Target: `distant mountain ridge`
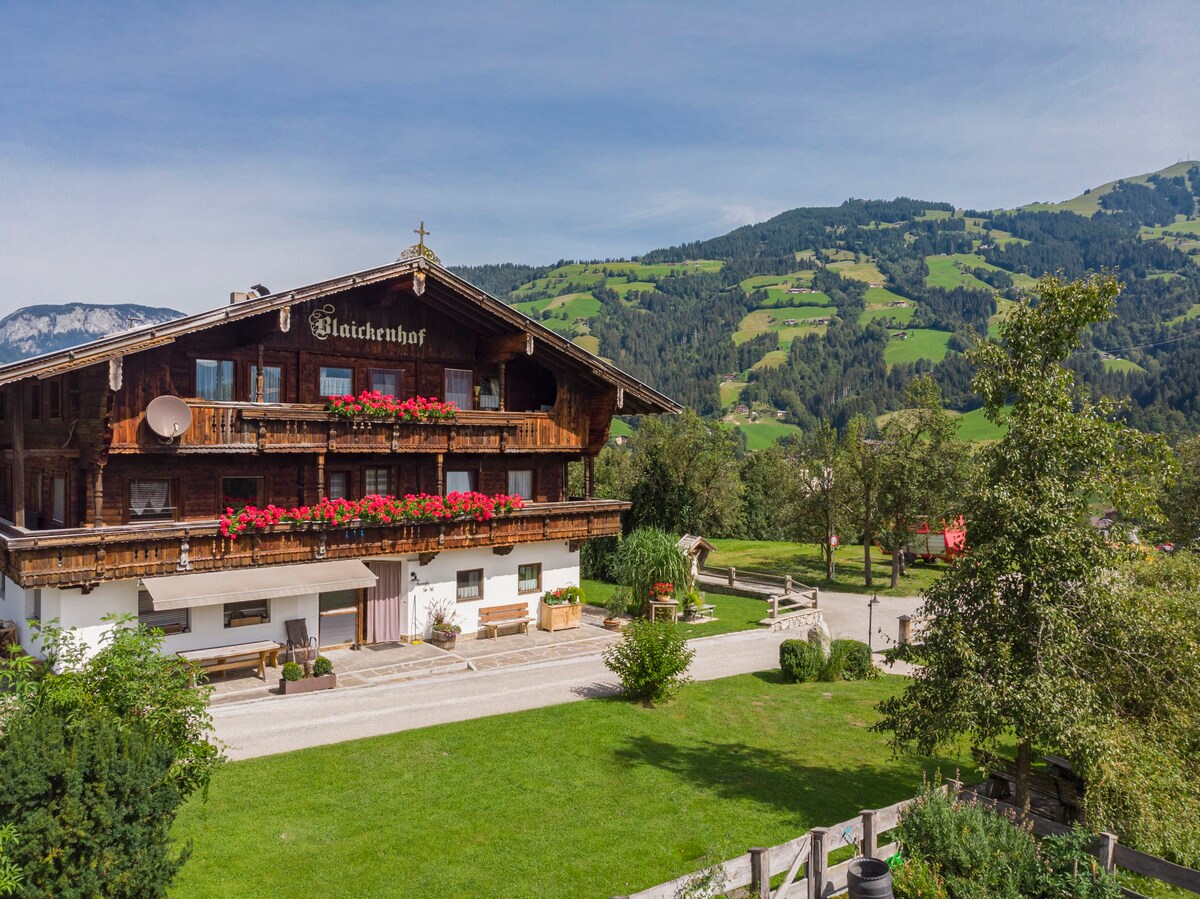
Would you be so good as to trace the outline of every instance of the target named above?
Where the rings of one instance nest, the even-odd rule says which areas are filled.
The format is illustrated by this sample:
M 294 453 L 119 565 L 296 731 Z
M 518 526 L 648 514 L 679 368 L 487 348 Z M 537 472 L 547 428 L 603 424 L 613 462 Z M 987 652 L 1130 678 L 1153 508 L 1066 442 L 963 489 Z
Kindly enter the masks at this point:
M 92 304 L 76 302 L 58 305 L 40 305 L 21 308 L 0 320 L 0 363 L 6 363 L 81 344 L 142 325 L 159 324 L 181 317 L 184 313 L 164 307 L 152 307 L 135 304 Z

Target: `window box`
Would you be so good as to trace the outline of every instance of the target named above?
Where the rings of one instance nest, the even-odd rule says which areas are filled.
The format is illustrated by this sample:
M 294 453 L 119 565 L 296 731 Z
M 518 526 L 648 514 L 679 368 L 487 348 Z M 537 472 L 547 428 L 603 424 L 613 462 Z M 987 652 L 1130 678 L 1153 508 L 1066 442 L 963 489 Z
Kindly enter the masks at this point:
M 291 695 L 335 688 L 337 681 L 336 672 L 326 675 L 304 678 L 294 681 L 280 680 L 280 693 L 284 695 Z

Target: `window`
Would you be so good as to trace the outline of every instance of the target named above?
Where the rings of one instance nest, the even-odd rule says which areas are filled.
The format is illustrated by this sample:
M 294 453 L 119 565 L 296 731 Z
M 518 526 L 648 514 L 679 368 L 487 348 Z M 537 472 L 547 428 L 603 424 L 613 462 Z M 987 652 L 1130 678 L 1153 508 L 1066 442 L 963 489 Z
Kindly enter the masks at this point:
M 481 386 L 479 398 L 479 408 L 482 410 L 498 410 L 500 407 L 500 392 L 499 379 L 493 377 L 481 378 Z
M 43 495 L 43 475 L 41 471 L 34 471 L 31 476 L 30 485 L 31 494 L 29 505 L 31 511 L 40 512 L 43 508 L 44 502 Z
M 350 476 L 348 472 L 342 471 L 330 472 L 328 475 L 328 484 L 327 497 L 330 499 L 348 499 L 350 495 Z
M 161 629 L 167 635 L 185 633 L 190 632 L 190 610 L 186 608 L 159 611 L 154 609 L 152 598 L 148 591 L 140 590 L 138 596 L 138 623 L 144 627 Z
M 348 368 L 321 367 L 320 371 L 319 394 L 324 397 L 349 395 L 353 393 L 353 381 L 352 370 Z
M 42 415 L 42 392 L 40 384 L 35 384 L 31 386 L 30 403 L 30 418 L 34 420 L 40 419 Z
M 52 521 L 62 525 L 65 521 L 66 485 L 66 475 L 52 475 Z
M 232 401 L 234 397 L 234 363 L 230 360 L 218 360 L 196 359 L 196 396 L 211 401 Z
M 370 369 L 369 373 L 370 379 L 370 390 L 378 391 L 382 394 L 398 397 L 401 395 L 402 376 L 400 370 L 388 369 Z
M 61 381 L 56 380 L 49 383 L 48 388 L 48 397 L 49 415 L 51 419 L 62 419 L 62 385 Z
M 229 628 L 269 623 L 270 619 L 269 608 L 269 600 L 263 599 L 224 604 L 224 627 Z
M 390 478 L 390 468 L 366 468 L 364 477 L 365 495 L 391 495 Z
M 129 518 L 131 522 L 138 521 L 173 520 L 175 516 L 174 490 L 172 480 L 163 478 L 143 478 L 130 480 L 130 507 Z
M 466 601 L 483 599 L 483 569 L 478 569 L 457 572 L 457 585 L 456 596 L 458 601 Z
M 263 366 L 263 391 L 261 401 L 265 403 L 282 403 L 282 368 L 278 366 Z M 250 368 L 250 383 L 248 395 L 254 403 L 258 401 L 258 366 L 253 364 Z
M 475 471 L 454 470 L 445 472 L 445 494 L 473 492 L 475 488 Z
M 452 401 L 461 409 L 468 410 L 473 408 L 472 396 L 473 390 L 473 370 L 467 370 L 447 368 L 444 375 L 445 393 L 443 399 L 448 402 Z
M 262 477 L 222 477 L 220 483 L 221 496 L 220 505 L 220 512 L 229 507 L 239 508 L 249 505 L 261 506 L 262 502 Z
M 522 594 L 541 592 L 541 583 L 542 565 L 538 563 L 518 565 L 518 592 Z
M 526 500 L 533 500 L 533 470 L 514 470 L 508 472 L 508 494 L 521 497 Z
M 40 621 L 42 616 L 42 592 L 41 588 L 35 588 L 26 594 L 26 619 L 34 619 Z

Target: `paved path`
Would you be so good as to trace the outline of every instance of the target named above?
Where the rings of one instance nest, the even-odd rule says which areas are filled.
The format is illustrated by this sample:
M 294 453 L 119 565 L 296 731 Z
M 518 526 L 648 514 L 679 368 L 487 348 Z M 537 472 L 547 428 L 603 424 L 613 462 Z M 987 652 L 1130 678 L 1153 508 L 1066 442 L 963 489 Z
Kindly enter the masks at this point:
M 362 687 L 220 705 L 212 709 L 217 738 L 226 744 L 229 756 L 237 760 L 497 714 L 550 706 L 616 692 L 616 678 L 604 667 L 598 651 L 576 657 L 483 670 L 462 672 L 405 682 L 379 683 Z M 778 644 L 794 633 L 754 630 L 692 640 L 696 654 L 691 673 L 696 680 L 708 680 L 778 667 Z M 823 592 L 819 602 L 833 635 L 863 639 L 867 632 L 867 596 Z M 883 597 L 875 608 L 876 650 L 884 646 L 878 630 L 894 639 L 897 615 L 913 612 L 919 603 L 918 599 Z
M 445 675 L 425 680 L 305 694 L 284 699 L 277 697 L 212 708 L 216 736 L 226 744 L 228 755 L 236 760 L 439 724 L 559 704 L 615 692 L 616 680 L 596 655 L 491 670 Z M 778 667 L 778 644 L 790 634 L 748 631 L 694 640 L 696 655 L 691 675 L 700 681 Z

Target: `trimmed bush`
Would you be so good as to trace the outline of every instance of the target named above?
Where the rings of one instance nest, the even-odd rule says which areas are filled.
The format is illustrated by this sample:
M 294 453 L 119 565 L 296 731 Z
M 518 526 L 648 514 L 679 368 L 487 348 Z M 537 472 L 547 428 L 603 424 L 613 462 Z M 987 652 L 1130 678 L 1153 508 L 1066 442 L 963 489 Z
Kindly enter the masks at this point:
M 333 663 L 329 658 L 322 656 L 318 656 L 314 661 L 312 665 L 313 677 L 320 677 L 333 673 Z
M 603 651 L 604 664 L 620 678 L 623 692 L 631 698 L 640 699 L 650 705 L 669 698 L 680 686 L 688 681 L 687 671 L 694 656 L 680 627 L 674 623 L 636 620 L 624 629 L 622 640 Z
M 285 663 L 282 669 L 282 676 L 285 681 L 293 682 L 298 681 L 303 678 L 303 669 L 300 664 L 290 661 Z
M 826 665 L 821 645 L 803 640 L 784 640 L 780 645 L 780 667 L 786 680 L 790 682 L 806 682 L 816 680 Z
M 839 639 L 831 642 L 829 656 L 821 670 L 819 677 L 820 681 L 860 680 L 875 677 L 878 673 L 873 664 L 870 650 L 866 643 L 850 639 Z

